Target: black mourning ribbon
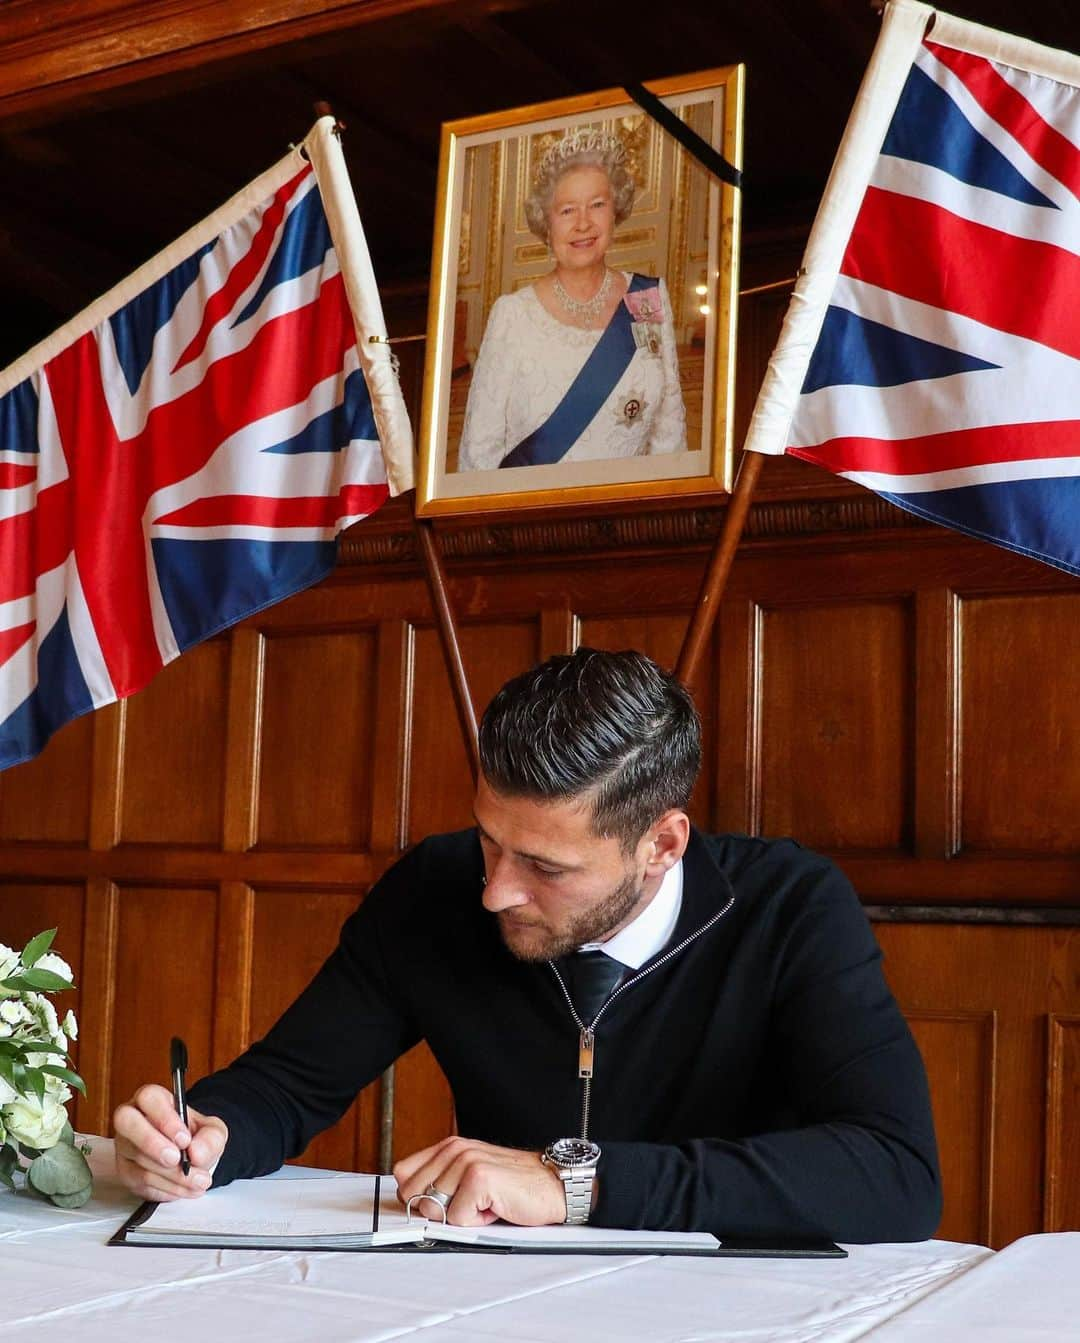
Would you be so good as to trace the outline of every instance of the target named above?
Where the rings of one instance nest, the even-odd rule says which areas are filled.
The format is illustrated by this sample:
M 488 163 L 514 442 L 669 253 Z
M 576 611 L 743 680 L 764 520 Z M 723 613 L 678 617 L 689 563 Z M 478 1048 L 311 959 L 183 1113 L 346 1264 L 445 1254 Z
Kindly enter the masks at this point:
M 576 1012 L 586 1027 L 591 1026 L 597 1014 L 623 976 L 626 966 L 600 950 L 578 951 L 564 960 L 563 965 L 568 977 L 568 986 Z
M 624 83 L 625 90 L 636 103 L 671 135 L 710 172 L 719 179 L 737 188 L 742 187 L 742 173 L 730 163 L 712 146 L 685 123 L 654 94 L 638 83 Z

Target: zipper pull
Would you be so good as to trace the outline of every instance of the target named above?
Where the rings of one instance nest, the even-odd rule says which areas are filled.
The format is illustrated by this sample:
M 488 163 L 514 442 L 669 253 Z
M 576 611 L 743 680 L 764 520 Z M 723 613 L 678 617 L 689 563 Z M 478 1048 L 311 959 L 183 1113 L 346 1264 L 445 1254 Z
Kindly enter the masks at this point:
M 594 1036 L 592 1030 L 588 1028 L 582 1028 L 580 1035 L 579 1048 L 579 1058 L 578 1077 L 583 1078 L 589 1078 L 593 1077 L 594 1057 Z

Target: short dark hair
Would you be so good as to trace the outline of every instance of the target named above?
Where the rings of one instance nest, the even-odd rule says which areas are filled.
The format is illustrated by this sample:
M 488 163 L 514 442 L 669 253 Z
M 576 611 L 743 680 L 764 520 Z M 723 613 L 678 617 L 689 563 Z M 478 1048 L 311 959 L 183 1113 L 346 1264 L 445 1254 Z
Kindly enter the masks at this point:
M 700 720 L 687 688 L 645 655 L 635 651 L 609 652 L 580 647 L 574 654 L 555 656 L 505 684 L 487 707 L 479 728 L 480 763 L 485 779 L 497 793 L 556 801 L 592 793 L 594 830 L 602 837 L 617 836 L 625 850 L 631 851 L 647 828 L 670 808 L 686 808 L 701 763 Z

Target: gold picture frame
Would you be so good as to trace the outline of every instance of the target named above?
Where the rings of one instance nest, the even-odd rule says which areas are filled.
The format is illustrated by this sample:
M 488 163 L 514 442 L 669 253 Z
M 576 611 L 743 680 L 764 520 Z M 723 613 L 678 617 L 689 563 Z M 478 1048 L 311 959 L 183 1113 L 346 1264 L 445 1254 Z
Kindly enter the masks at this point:
M 723 492 L 731 490 L 735 330 L 737 304 L 740 191 L 718 179 L 619 88 L 443 124 L 421 423 L 421 462 L 416 511 L 419 516 L 453 516 Z M 554 272 L 555 262 L 528 220 L 550 234 L 560 173 L 578 145 L 614 147 L 621 174 L 620 212 L 600 241 L 605 282 L 637 292 L 617 301 L 608 325 L 620 325 L 618 361 L 589 353 L 609 332 L 595 329 L 607 316 L 579 318 L 565 289 L 558 290 L 568 321 L 551 298 L 541 304 L 534 281 Z M 734 65 L 649 83 L 649 89 L 735 167 L 741 168 L 744 66 Z M 546 163 L 556 186 L 540 206 L 534 190 Z

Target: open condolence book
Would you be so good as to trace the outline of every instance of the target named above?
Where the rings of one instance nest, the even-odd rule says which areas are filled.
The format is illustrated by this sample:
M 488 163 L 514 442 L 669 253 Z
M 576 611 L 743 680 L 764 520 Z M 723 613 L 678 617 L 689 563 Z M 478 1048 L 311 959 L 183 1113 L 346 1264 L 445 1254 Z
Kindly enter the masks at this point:
M 499 1223 L 477 1229 L 444 1225 L 438 1220 L 410 1220 L 397 1199 L 392 1177 L 314 1171 L 288 1166 L 274 1176 L 236 1182 L 199 1199 L 160 1204 L 144 1203 L 112 1238 L 110 1244 L 254 1249 L 357 1250 L 436 1248 L 494 1252 L 559 1253 L 842 1256 L 844 1252 L 830 1242 L 765 1246 L 721 1242 L 709 1233 L 642 1231 L 566 1226 L 526 1228 Z

